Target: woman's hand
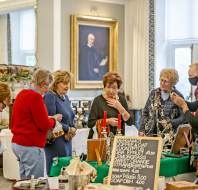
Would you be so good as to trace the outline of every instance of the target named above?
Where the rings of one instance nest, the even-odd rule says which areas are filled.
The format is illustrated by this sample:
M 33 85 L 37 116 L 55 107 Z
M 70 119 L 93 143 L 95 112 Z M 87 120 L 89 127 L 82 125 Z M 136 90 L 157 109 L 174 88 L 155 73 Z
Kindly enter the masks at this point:
M 61 122 L 62 118 L 62 114 L 56 114 L 52 116 L 48 116 L 48 118 L 53 118 L 57 121 Z
M 171 99 L 178 107 L 182 108 L 182 109 L 184 113 L 188 110 L 189 110 L 189 109 L 184 99 L 176 94 L 177 93 L 172 92 L 174 93 L 171 93 Z
M 117 127 L 118 125 L 118 119 L 116 118 L 108 118 L 106 121 L 108 125 L 110 125 L 114 127 Z
M 65 135 L 64 138 L 65 136 L 65 140 L 69 141 L 73 139 L 72 138 L 76 135 L 76 128 L 72 127 L 70 127 L 68 131 Z
M 112 98 L 108 98 L 106 99 L 108 106 L 109 106 L 114 108 L 118 110 L 119 111 L 124 109 L 120 102 L 117 100 Z
M 117 109 L 120 114 L 121 112 L 122 118 L 125 122 L 126 121 L 130 118 L 130 115 L 125 109 L 120 102 L 116 99 L 110 98 L 106 98 L 107 104 L 107 105 L 116 109 L 116 111 Z
M 54 119 L 60 122 L 62 119 L 62 114 L 55 114 L 53 117 Z
M 69 133 L 72 139 L 76 134 L 76 128 L 72 127 L 69 129 Z
M 138 135 L 141 136 L 145 136 L 144 132 L 138 132 Z

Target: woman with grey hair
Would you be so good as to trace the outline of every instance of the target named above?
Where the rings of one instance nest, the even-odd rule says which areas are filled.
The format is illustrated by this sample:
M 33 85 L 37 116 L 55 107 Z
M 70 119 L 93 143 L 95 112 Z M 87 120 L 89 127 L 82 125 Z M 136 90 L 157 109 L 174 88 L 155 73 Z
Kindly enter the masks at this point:
M 49 86 L 52 81 L 52 77 L 49 71 L 40 69 L 34 72 L 32 79 L 32 85 L 30 89 L 24 89 L 19 92 L 15 100 L 13 105 L 12 116 L 12 125 L 11 130 L 13 134 L 12 143 L 12 147 L 13 151 L 17 158 L 19 162 L 20 174 L 21 179 L 30 179 L 33 174 L 36 178 L 44 176 L 44 156 L 44 148 L 46 140 L 47 133 L 49 129 L 54 127 L 56 122 L 54 118 L 48 118 L 48 114 L 44 103 L 43 96 L 48 90 Z M 61 117 L 60 115 L 56 118 Z
M 149 96 L 145 106 L 142 113 L 141 124 L 141 126 L 139 132 L 140 135 L 146 135 L 150 136 L 155 135 L 160 135 L 163 137 L 168 133 L 171 137 L 172 138 L 179 124 L 183 123 L 184 119 L 184 116 L 182 110 L 171 100 L 170 95 L 172 92 L 176 92 L 178 94 L 182 97 L 182 94 L 178 91 L 176 90 L 175 86 L 179 79 L 177 71 L 175 69 L 168 68 L 164 69 L 160 72 L 160 87 L 153 90 L 151 92 Z

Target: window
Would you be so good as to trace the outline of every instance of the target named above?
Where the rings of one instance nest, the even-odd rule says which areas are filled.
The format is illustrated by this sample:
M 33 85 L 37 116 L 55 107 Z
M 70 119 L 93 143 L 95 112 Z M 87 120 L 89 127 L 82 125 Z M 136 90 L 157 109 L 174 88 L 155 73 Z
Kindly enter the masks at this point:
M 18 11 L 12 12 L 10 13 L 10 17 L 11 45 L 11 63 L 16 65 L 20 65 L 33 66 L 36 64 L 35 55 L 35 37 L 36 25 L 35 12 L 33 8 L 29 9 L 26 9 Z
M 198 38 L 198 27 L 197 23 L 198 15 L 197 11 L 198 5 L 198 1 L 196 0 L 166 0 L 166 32 L 167 36 L 166 36 L 168 40 L 173 39 L 173 40 L 178 39 L 191 39 Z
M 192 90 L 194 90 L 188 81 L 188 72 L 189 66 L 192 62 L 196 62 L 193 60 L 197 60 L 196 55 L 197 57 L 198 52 L 198 48 L 197 50 L 198 45 L 198 41 L 194 40 L 193 41 L 191 40 L 187 42 L 179 40 L 181 41 L 177 42 L 170 41 L 168 47 L 169 51 L 169 59 L 170 67 L 171 67 L 175 68 L 178 72 L 179 76 L 179 81 L 176 86 L 177 88 L 183 95 L 186 100 L 193 99 L 194 99 L 192 95 Z
M 35 17 L 34 10 L 32 9 L 27 9 L 29 10 L 24 10 L 19 12 L 20 26 L 20 49 L 23 51 L 34 51 L 35 49 Z
M 179 81 L 176 86 L 176 87 L 183 95 L 185 99 L 189 99 L 191 88 L 190 84 L 188 81 L 188 73 L 187 73 L 189 66 L 190 65 L 192 61 L 192 56 L 191 58 L 192 52 L 192 44 L 182 44 L 178 42 L 174 42 L 170 41 L 169 44 L 169 57 L 168 62 L 170 63 L 169 67 L 173 67 L 174 68 L 178 71 L 179 77 Z
M 191 91 L 190 84 L 190 83 L 185 80 L 188 79 L 188 73 L 185 71 L 187 71 L 189 66 L 191 63 L 191 56 L 192 50 L 190 46 L 189 47 L 185 46 L 187 47 L 175 47 L 174 54 L 175 67 L 178 72 L 179 76 L 179 81 L 176 86 L 187 100 L 189 97 L 189 92 Z
M 190 83 L 188 81 L 188 72 L 189 65 L 193 62 L 198 61 L 198 57 L 194 56 L 198 52 L 195 47 L 198 42 L 198 24 L 197 26 L 198 14 L 197 10 L 198 8 L 198 0 L 157 0 L 156 7 L 156 21 L 157 19 L 156 28 L 156 55 L 157 59 L 156 70 L 156 86 L 160 85 L 157 80 L 159 77 L 159 73 L 162 68 L 168 67 L 174 68 L 178 71 L 179 75 L 179 81 L 176 86 L 179 91 L 183 94 L 186 99 L 188 99 L 190 95 L 191 89 Z M 160 18 L 166 18 L 163 20 Z

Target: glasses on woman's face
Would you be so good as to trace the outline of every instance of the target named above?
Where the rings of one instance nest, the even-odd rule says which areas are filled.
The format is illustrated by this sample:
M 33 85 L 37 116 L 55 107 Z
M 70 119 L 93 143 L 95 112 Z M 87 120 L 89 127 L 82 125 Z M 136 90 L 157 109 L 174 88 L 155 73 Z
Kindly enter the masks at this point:
M 110 85 L 112 84 L 107 84 L 105 88 L 106 90 L 106 92 L 108 96 L 113 96 L 111 95 L 115 96 L 117 94 L 118 90 L 117 83 L 116 85 L 114 84 Z
M 50 84 L 45 82 L 42 82 L 40 85 L 40 86 L 45 88 L 48 89 Z
M 165 79 L 160 79 L 160 83 L 169 84 L 170 84 L 170 81 L 169 81 Z
M 117 86 L 106 86 L 106 88 L 113 91 L 117 91 L 118 90 Z

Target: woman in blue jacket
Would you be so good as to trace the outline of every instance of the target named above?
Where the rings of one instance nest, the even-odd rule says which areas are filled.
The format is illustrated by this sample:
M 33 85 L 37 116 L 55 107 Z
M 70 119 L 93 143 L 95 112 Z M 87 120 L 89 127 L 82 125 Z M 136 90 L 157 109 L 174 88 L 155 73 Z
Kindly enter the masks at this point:
M 57 138 L 51 143 L 46 145 L 45 148 L 46 160 L 47 174 L 50 175 L 50 168 L 54 157 L 58 157 L 71 156 L 72 154 L 72 144 L 71 140 L 72 138 L 75 134 L 76 130 L 74 124 L 74 113 L 71 107 L 69 99 L 67 95 L 67 91 L 68 91 L 71 78 L 69 73 L 67 71 L 63 71 L 59 70 L 61 71 L 56 71 L 53 75 L 54 79 L 52 84 L 51 89 L 49 92 L 45 94 L 44 98 L 47 108 L 49 117 L 50 116 L 52 116 L 56 114 L 62 114 L 62 118 L 61 123 L 63 127 L 65 134 L 67 134 L 67 140 L 66 140 L 64 135 Z

